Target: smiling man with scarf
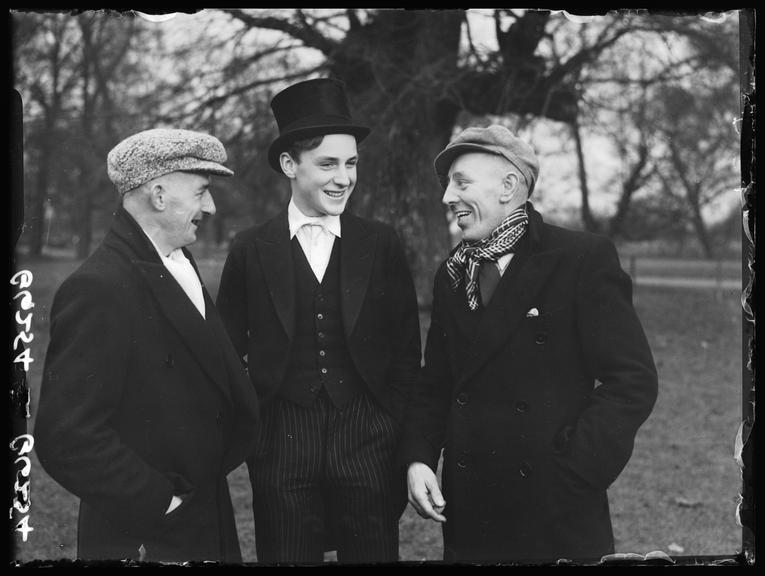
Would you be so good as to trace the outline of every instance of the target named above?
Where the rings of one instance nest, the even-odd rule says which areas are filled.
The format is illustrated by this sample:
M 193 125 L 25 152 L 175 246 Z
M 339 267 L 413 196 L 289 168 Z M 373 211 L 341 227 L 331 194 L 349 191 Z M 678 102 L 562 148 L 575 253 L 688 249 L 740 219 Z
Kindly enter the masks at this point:
M 444 560 L 462 562 L 553 561 L 559 558 L 596 559 L 615 550 L 606 491 L 630 459 L 636 432 L 652 410 L 657 394 L 657 377 L 652 355 L 632 302 L 630 277 L 622 271 L 614 245 L 605 237 L 549 226 L 528 200 L 538 177 L 539 163 L 531 147 L 502 126 L 465 129 L 435 158 L 435 170 L 445 188 L 443 202 L 451 209 L 464 238 L 436 274 L 423 374 L 409 407 L 402 458 L 408 465 L 409 500 L 421 516 L 444 523 Z M 442 449 L 444 454 L 441 492 L 435 472 Z

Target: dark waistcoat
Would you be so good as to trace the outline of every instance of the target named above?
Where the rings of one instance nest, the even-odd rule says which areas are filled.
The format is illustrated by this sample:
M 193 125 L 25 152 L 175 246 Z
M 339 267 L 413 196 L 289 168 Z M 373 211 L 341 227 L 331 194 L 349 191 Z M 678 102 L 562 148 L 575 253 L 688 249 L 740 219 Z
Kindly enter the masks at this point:
M 336 239 L 327 268 L 321 284 L 316 278 L 296 237 L 292 241 L 293 262 L 295 267 L 296 301 L 295 337 L 291 351 L 289 365 L 280 393 L 283 398 L 303 406 L 310 406 L 323 388 L 336 407 L 341 407 L 363 391 L 363 383 L 357 372 L 347 348 L 341 316 L 340 271 L 340 239 Z

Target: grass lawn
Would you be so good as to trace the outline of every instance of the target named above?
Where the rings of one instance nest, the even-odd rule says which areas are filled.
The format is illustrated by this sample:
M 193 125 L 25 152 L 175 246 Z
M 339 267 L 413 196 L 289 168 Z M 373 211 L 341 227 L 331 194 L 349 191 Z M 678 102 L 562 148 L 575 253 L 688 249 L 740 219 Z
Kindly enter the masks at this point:
M 638 435 L 634 453 L 628 466 L 609 491 L 617 552 L 645 553 L 660 549 L 672 555 L 730 555 L 740 550 L 741 530 L 735 523 L 736 500 L 741 484 L 739 471 L 733 459 L 734 436 L 741 418 L 741 347 L 742 321 L 739 292 L 727 291 L 721 300 L 711 291 L 639 287 L 634 298 L 654 353 L 660 376 L 660 394 L 653 413 Z M 77 499 L 51 480 L 32 453 L 30 526 L 34 528 L 25 543 L 16 537 L 16 557 L 20 560 L 74 558 L 76 553 Z M 30 432 L 33 428 L 49 325 L 48 312 L 56 286 L 78 265 L 73 260 L 46 260 L 21 262 L 18 267 L 33 271 L 34 278 L 31 290 L 34 301 L 32 356 L 28 382 L 32 394 Z M 418 517 L 409 506 L 401 520 L 400 553 L 402 560 L 440 560 L 443 543 L 439 527 Z M 229 475 L 244 561 L 255 561 L 250 489 L 244 465 Z M 212 295 L 216 294 L 222 259 L 200 259 L 200 268 Z M 423 314 L 423 335 L 429 318 Z

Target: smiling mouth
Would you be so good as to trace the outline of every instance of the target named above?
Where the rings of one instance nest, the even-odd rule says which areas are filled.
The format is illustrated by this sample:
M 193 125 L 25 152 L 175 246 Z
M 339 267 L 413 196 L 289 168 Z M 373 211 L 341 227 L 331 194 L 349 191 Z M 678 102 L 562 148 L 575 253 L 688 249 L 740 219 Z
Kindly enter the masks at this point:
M 330 197 L 334 199 L 338 199 L 343 197 L 345 195 L 346 191 L 346 190 L 339 191 L 335 191 L 329 190 L 324 189 L 323 192 Z
M 199 226 L 202 220 L 200 219 L 192 219 L 192 225 L 193 223 L 196 227 L 200 227 Z
M 455 210 L 454 213 L 455 217 L 456 217 L 458 222 L 459 222 L 464 218 L 471 215 L 473 211 L 465 210 Z

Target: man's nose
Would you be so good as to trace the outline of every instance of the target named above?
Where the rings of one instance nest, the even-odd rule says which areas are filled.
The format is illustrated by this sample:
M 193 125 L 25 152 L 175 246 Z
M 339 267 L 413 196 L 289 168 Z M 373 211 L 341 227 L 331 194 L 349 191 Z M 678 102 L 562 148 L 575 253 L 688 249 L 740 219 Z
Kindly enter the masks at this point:
M 458 197 L 454 191 L 454 188 L 450 182 L 446 188 L 443 195 L 442 200 L 442 204 L 448 205 L 459 201 Z
M 216 212 L 216 208 L 214 200 L 210 192 L 208 191 L 204 194 L 203 200 L 202 211 L 207 214 L 213 216 Z
M 335 184 L 342 186 L 349 186 L 351 181 L 349 172 L 347 167 L 340 165 L 335 172 L 333 180 Z

